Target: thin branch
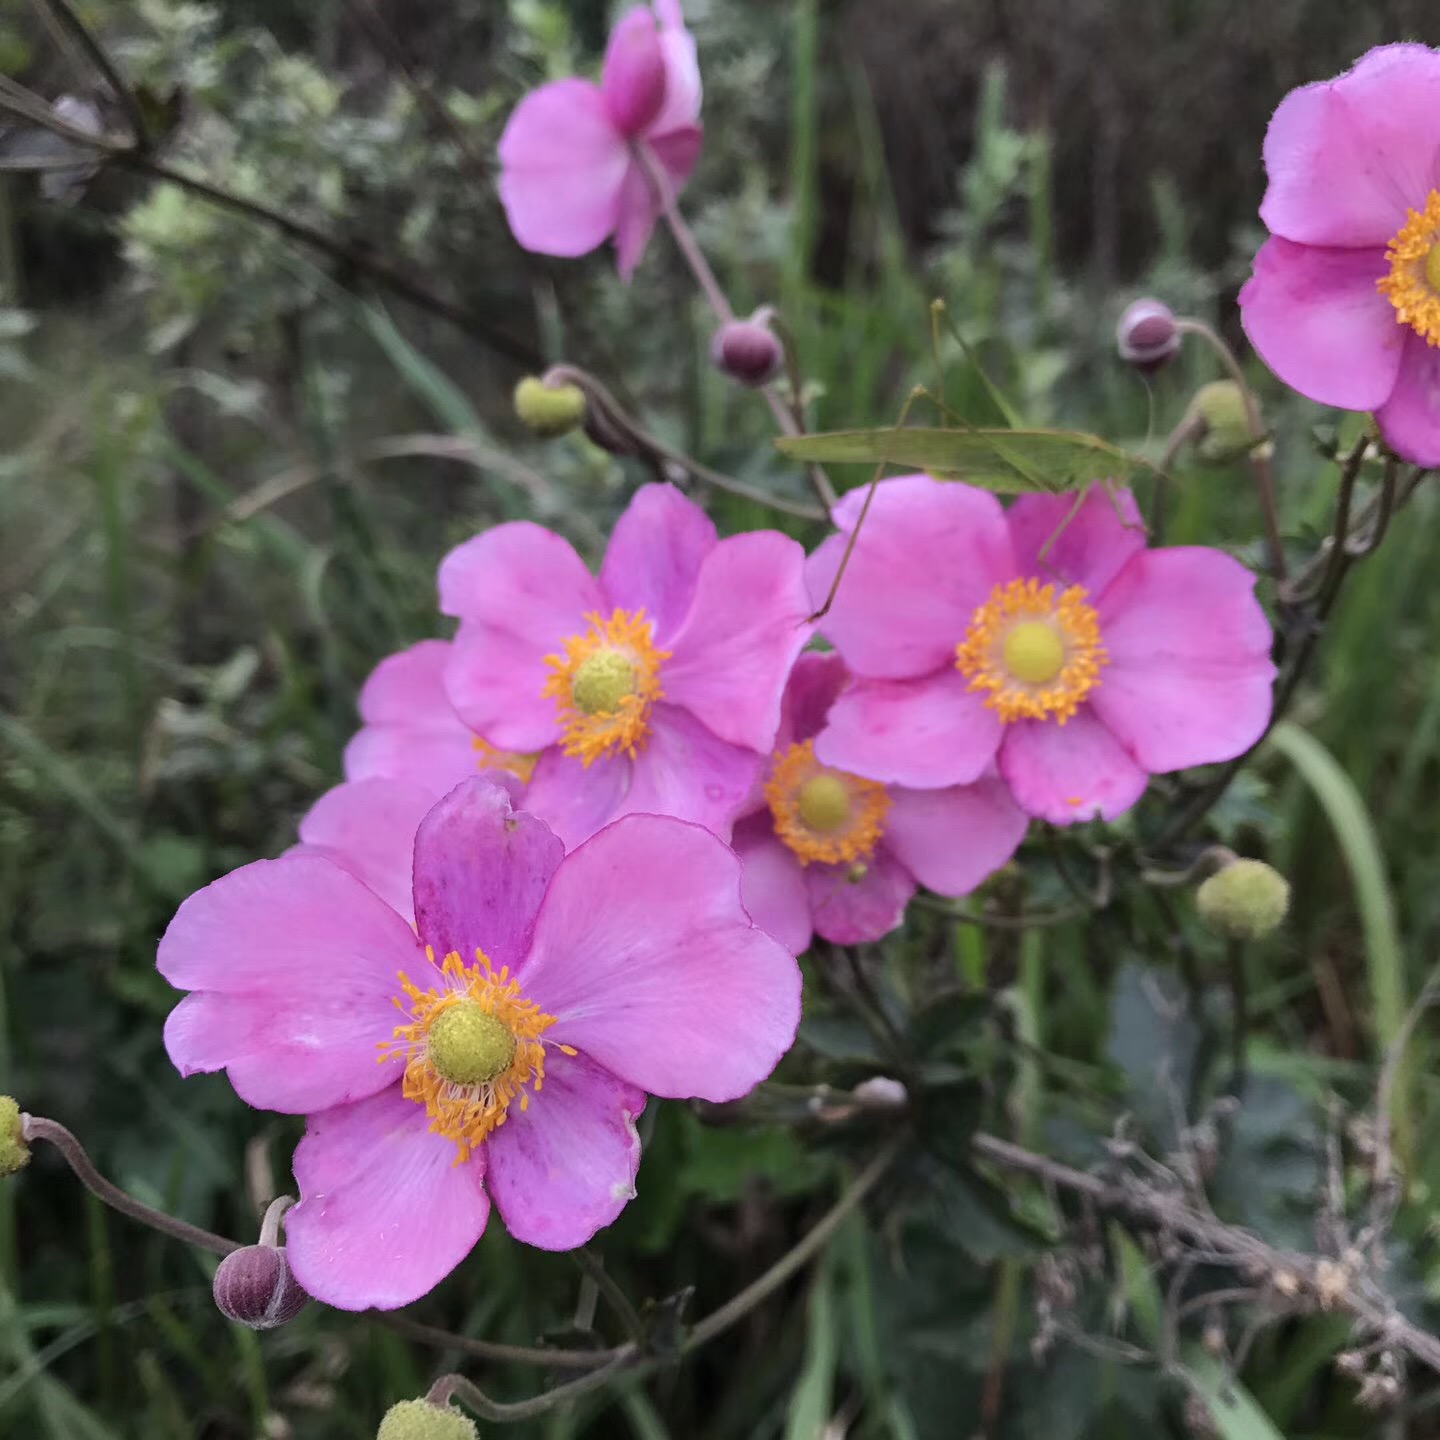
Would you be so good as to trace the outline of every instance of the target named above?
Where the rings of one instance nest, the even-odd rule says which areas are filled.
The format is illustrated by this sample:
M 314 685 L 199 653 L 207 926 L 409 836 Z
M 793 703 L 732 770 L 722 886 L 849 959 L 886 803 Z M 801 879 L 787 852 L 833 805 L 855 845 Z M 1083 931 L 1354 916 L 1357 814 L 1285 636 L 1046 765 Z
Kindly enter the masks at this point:
M 606 1269 L 603 1260 L 586 1246 L 571 1253 L 584 1274 L 611 1306 L 633 1340 L 639 1343 L 644 1337 L 645 1327 L 628 1296 Z
M 499 1423 L 512 1423 L 538 1416 L 607 1384 L 620 1372 L 634 1364 L 638 1357 L 636 1347 L 628 1346 L 610 1362 L 591 1373 L 544 1392 L 528 1400 L 510 1403 L 497 1402 L 464 1376 L 453 1374 L 440 1377 L 432 1386 L 426 1397 L 430 1404 L 444 1406 L 456 1397 L 483 1419 Z
M 443 1350 L 452 1350 L 480 1360 L 529 1365 L 549 1369 L 593 1370 L 607 1365 L 634 1348 L 629 1346 L 589 1351 L 584 1350 L 521 1346 L 481 1340 L 418 1322 L 392 1312 L 369 1312 L 365 1318 L 415 1342 Z
M 82 50 L 104 79 L 124 112 L 134 145 L 140 152 L 149 149 L 151 137 L 143 109 L 135 93 L 123 77 L 102 44 L 86 25 L 69 0 L 37 0 Z

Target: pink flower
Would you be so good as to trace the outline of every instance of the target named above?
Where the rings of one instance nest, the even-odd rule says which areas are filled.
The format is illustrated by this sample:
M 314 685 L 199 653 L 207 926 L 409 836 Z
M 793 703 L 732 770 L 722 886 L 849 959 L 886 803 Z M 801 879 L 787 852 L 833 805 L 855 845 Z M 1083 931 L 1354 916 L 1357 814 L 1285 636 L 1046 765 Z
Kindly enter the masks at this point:
M 1248 570 L 1217 550 L 1195 547 L 1149 550 L 1134 498 L 1121 492 L 1128 524 L 1099 487 L 1039 559 L 1073 504 L 1070 496 L 1021 498 L 1006 513 L 991 494 L 918 474 L 882 482 L 823 630 L 859 678 L 835 702 L 814 748 L 821 763 L 886 783 L 926 790 L 973 783 L 995 762 L 1021 808 L 1056 824 L 1120 815 L 1142 795 L 1150 775 L 1228 759 L 1245 752 L 1264 732 L 1271 710 L 1271 633 Z M 821 604 L 839 567 L 844 534 L 825 540 L 810 562 L 811 595 Z M 865 492 L 846 494 L 835 514 L 842 531 L 854 525 Z
M 1371 50 L 1354 68 L 1331 81 L 1311 84 L 1288 94 L 1271 120 L 1263 149 L 1269 184 L 1259 213 L 1272 234 L 1256 257 L 1254 274 L 1239 295 L 1245 329 L 1259 354 L 1286 384 L 1321 404 L 1375 413 L 1382 435 L 1396 453 L 1422 466 L 1440 465 L 1440 51 L 1416 44 L 1395 44 Z
M 634 1123 L 649 1094 L 725 1101 L 745 1094 L 769 1074 L 792 1041 L 800 1013 L 800 976 L 792 956 L 751 924 L 740 902 L 740 866 L 730 849 L 698 827 L 660 816 L 620 820 L 567 857 L 558 838 L 490 781 L 468 779 L 423 819 L 414 845 L 415 926 L 347 871 L 314 854 L 248 864 L 200 891 L 182 905 L 160 945 L 159 970 L 186 995 L 167 1021 L 166 1047 L 182 1074 L 225 1069 L 238 1094 L 254 1107 L 309 1116 L 293 1165 L 302 1201 L 287 1217 L 287 1259 L 310 1295 L 343 1309 L 394 1308 L 424 1295 L 465 1258 L 485 1228 L 492 1201 L 515 1238 L 544 1249 L 572 1249 L 613 1221 L 632 1195 L 641 1152 Z
M 775 532 L 753 532 L 719 541 L 712 521 L 670 485 L 642 487 L 614 528 L 598 581 L 564 539 L 528 521 L 500 525 L 459 546 L 440 565 L 440 608 L 462 621 L 444 675 L 450 700 L 468 725 L 498 748 L 541 753 L 524 802 L 572 847 L 617 815 L 648 811 L 696 821 L 725 839 L 774 741 L 786 675 L 809 634 L 803 551 L 797 543 Z
M 500 193 L 514 236 L 527 250 L 569 258 L 586 254 L 614 235 L 621 277 L 628 280 L 644 253 L 660 209 L 653 190 L 634 154 L 634 147 L 644 145 L 661 165 L 675 194 L 683 188 L 698 159 L 702 133 L 699 123 L 701 84 L 694 41 L 685 28 L 679 0 L 656 0 L 655 7 L 641 6 L 626 13 L 612 34 L 600 85 L 574 78 L 548 84 L 527 95 L 512 115 L 500 140 Z
M 898 926 L 918 883 L 947 896 L 963 896 L 1011 858 L 1029 823 L 999 779 L 987 775 L 972 784 L 925 791 L 878 783 L 824 766 L 816 759 L 814 737 L 821 732 L 829 709 L 849 679 L 840 655 L 811 653 L 797 659 L 786 693 L 781 725 L 764 786 L 765 806 L 736 823 L 734 844 L 743 864 L 742 893 L 755 922 L 798 955 L 809 946 L 813 931 L 840 945 L 876 940 Z

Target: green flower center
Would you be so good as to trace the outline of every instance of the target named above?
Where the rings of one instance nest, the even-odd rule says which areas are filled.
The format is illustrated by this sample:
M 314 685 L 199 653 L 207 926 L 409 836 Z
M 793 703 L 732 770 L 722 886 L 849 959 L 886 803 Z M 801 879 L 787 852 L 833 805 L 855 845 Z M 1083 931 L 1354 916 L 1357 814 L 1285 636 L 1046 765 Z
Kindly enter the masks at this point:
M 616 712 L 625 698 L 636 693 L 638 679 L 635 664 L 620 651 L 610 648 L 597 650 L 580 663 L 574 675 L 571 696 L 574 706 L 587 715 Z
M 830 834 L 841 829 L 848 823 L 851 813 L 850 793 L 843 781 L 833 774 L 819 773 L 800 786 L 797 803 L 801 820 L 808 829 L 818 834 Z
M 1005 636 L 1003 644 L 1003 659 L 1005 667 L 1015 678 L 1032 685 L 1044 684 L 1054 679 L 1065 666 L 1065 651 L 1063 642 L 1055 627 L 1046 621 L 1029 620 L 1014 625 Z
M 465 999 L 449 1006 L 436 1016 L 428 1031 L 426 1058 L 436 1073 L 452 1084 L 465 1087 L 486 1084 L 507 1070 L 515 1058 L 517 1045 L 515 1036 L 499 1019 L 472 1000 Z

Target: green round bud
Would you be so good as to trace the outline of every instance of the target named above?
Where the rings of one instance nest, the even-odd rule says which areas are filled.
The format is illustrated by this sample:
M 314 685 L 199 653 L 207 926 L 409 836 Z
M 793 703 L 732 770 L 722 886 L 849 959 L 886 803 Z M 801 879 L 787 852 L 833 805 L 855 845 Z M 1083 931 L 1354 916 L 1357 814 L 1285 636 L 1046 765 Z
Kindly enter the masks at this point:
M 1278 929 L 1288 911 L 1290 884 L 1271 866 L 1259 860 L 1241 859 L 1232 862 L 1203 882 L 1196 893 L 1196 906 L 1201 917 L 1210 928 L 1230 938 L 1248 940 L 1261 938 Z
M 583 424 L 587 414 L 587 401 L 584 393 L 579 387 L 569 384 L 551 386 L 534 376 L 521 379 L 514 392 L 514 404 L 517 417 L 532 431 L 543 438 L 554 438 L 571 432 Z
M 30 1151 L 24 1137 L 19 1105 L 12 1097 L 0 1095 L 0 1178 L 17 1173 L 29 1163 Z
M 478 1431 L 470 1419 L 450 1406 L 435 1406 L 422 1398 L 398 1402 L 387 1412 L 380 1425 L 376 1440 L 478 1440 Z
M 1204 423 L 1196 441 L 1197 454 L 1206 462 L 1217 464 L 1225 463 L 1249 451 L 1256 444 L 1251 432 L 1245 396 L 1238 384 L 1229 380 L 1218 380 L 1200 387 L 1191 400 L 1190 414 Z

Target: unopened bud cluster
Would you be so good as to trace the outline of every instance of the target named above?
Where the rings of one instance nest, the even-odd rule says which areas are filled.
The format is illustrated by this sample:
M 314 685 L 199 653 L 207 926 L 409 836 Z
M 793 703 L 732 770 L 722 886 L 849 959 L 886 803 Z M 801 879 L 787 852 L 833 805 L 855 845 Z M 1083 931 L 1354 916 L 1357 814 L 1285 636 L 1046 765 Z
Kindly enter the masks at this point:
M 763 387 L 779 374 L 784 364 L 784 347 L 769 325 L 763 311 L 746 320 L 733 320 L 720 327 L 713 337 L 711 349 L 711 360 L 719 371 L 738 383 L 753 388 Z
M 1174 313 L 1160 301 L 1148 298 L 1135 301 L 1125 309 L 1117 325 L 1116 342 L 1121 359 L 1146 373 L 1158 371 L 1171 361 L 1179 351 L 1182 339 Z
M 217 1268 L 212 1287 L 216 1305 L 227 1318 L 256 1330 L 269 1330 L 285 1324 L 299 1314 L 310 1298 L 291 1274 L 284 1248 L 261 1244 L 239 1248 L 226 1256 Z

